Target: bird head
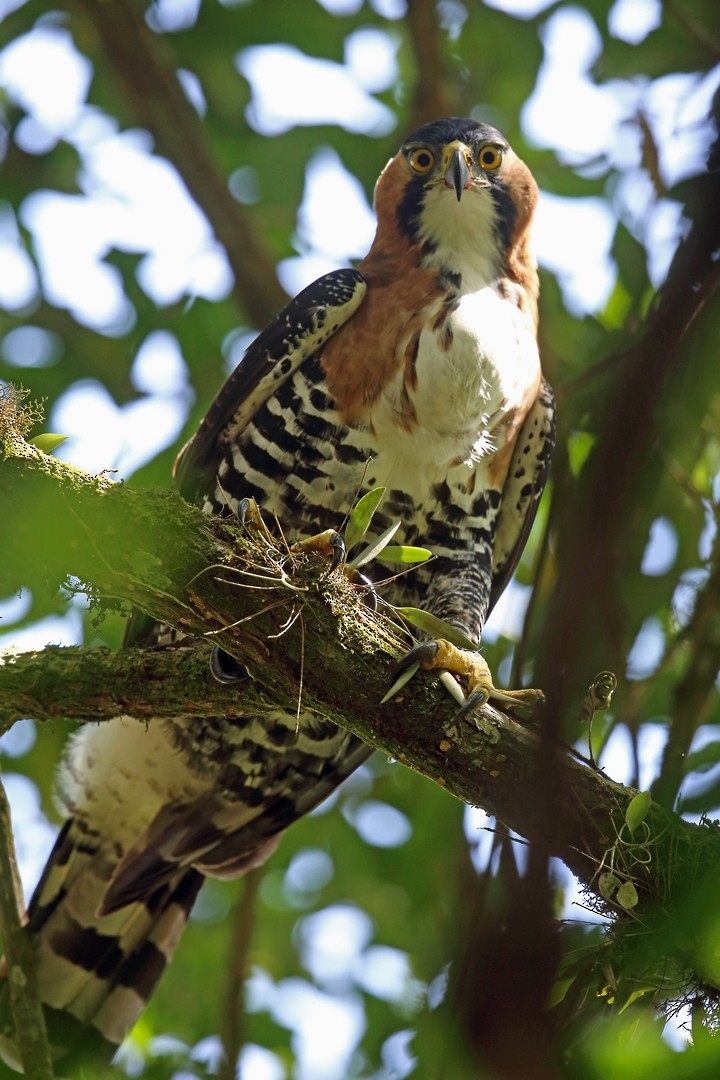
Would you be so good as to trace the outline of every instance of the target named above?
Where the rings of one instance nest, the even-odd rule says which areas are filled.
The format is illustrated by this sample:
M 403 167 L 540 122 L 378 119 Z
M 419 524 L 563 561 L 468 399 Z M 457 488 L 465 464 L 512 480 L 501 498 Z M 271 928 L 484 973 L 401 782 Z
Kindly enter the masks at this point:
M 397 231 L 406 245 L 420 247 L 423 265 L 490 281 L 506 270 L 520 244 L 529 259 L 527 237 L 537 200 L 537 186 L 529 170 L 511 148 L 502 134 L 491 126 L 470 119 L 448 118 L 428 123 L 415 131 L 383 170 L 376 186 L 375 199 L 379 234 Z

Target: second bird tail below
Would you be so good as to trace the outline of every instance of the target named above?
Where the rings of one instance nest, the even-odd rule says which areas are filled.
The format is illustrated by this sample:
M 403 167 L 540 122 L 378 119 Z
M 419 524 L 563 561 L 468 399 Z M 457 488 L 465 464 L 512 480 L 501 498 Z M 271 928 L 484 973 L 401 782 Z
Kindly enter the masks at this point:
M 184 869 L 143 898 L 109 915 L 97 915 L 113 867 L 112 853 L 105 858 L 95 839 L 84 833 L 76 821 L 69 819 L 61 831 L 29 907 L 27 932 L 32 935 L 36 956 L 36 968 L 57 1077 L 98 1076 L 142 1012 L 172 956 L 204 878 L 195 869 Z M 18 1069 L 20 1056 L 13 1054 L 12 1022 L 7 985 L 0 988 L 0 1021 L 6 1062 Z

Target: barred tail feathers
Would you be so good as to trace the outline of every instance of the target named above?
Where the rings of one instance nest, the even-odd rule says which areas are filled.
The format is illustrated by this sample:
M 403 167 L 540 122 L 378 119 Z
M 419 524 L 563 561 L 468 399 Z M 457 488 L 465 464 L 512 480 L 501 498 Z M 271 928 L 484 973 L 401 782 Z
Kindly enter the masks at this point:
M 185 870 L 136 902 L 108 916 L 97 915 L 112 867 L 102 849 L 91 850 L 84 830 L 75 821 L 69 821 L 60 836 L 29 910 L 29 930 L 35 937 L 38 981 L 48 1014 L 51 1041 L 62 1060 L 88 1048 L 90 1028 L 99 1036 L 98 1045 L 107 1044 L 107 1058 L 125 1037 L 144 1008 L 173 953 L 203 879 L 195 870 Z M 68 1022 L 72 1016 L 80 1025 Z
M 30 906 L 28 928 L 34 939 L 40 988 L 53 1044 L 65 1073 L 90 1050 L 95 1063 L 99 1044 L 106 1059 L 129 1032 L 151 995 L 181 935 L 204 875 L 233 877 L 260 863 L 274 850 L 285 828 L 323 799 L 372 752 L 370 748 L 323 718 L 304 714 L 297 730 L 295 717 L 280 714 L 196 723 L 191 717 L 145 724 L 123 716 L 99 725 L 86 725 L 72 740 L 61 774 L 62 800 L 69 818 L 57 841 Z
M 168 800 L 193 798 L 203 781 L 190 771 L 161 723 L 154 721 L 147 725 L 123 716 L 100 725 L 85 726 L 72 738 L 61 773 L 60 798 L 69 817 L 59 835 L 28 909 L 28 931 L 34 939 L 38 980 L 53 1045 L 63 1063 L 67 1052 L 88 1051 L 91 1043 L 106 1044 L 105 1057 L 122 1041 L 143 1009 L 174 950 L 203 879 L 201 874 L 187 866 L 178 867 L 135 901 L 108 915 L 99 913 L 114 870 L 134 840 Z M 3 1030 L 10 1029 L 9 1016 L 3 1016 Z

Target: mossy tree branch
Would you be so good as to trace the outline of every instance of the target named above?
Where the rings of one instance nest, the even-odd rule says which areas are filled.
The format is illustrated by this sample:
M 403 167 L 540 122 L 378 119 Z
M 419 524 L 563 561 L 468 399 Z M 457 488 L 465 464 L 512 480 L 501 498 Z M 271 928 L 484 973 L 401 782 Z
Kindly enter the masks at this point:
M 54 521 L 54 541 L 34 573 L 49 587 L 73 574 L 104 599 L 125 601 L 199 638 L 195 648 L 130 650 L 114 655 L 102 649 L 47 649 L 37 653 L 5 656 L 0 672 L 1 719 L 6 725 L 22 716 L 96 721 L 122 712 L 142 717 L 185 711 L 198 715 L 249 715 L 273 708 L 297 709 L 301 670 L 303 676 L 302 709 L 321 713 L 468 803 L 482 806 L 526 838 L 540 840 L 597 894 L 602 894 L 600 871 L 608 866 L 609 851 L 620 879 L 633 882 L 640 898 L 635 912 L 657 920 L 717 887 L 720 835 L 714 828 L 693 825 L 654 805 L 648 813 L 642 860 L 624 825 L 625 811 L 635 792 L 615 783 L 557 745 L 553 765 L 553 814 L 543 827 L 533 809 L 541 729 L 485 707 L 470 722 L 454 723 L 455 706 L 433 681 L 419 676 L 404 689 L 401 699 L 378 705 L 393 662 L 404 646 L 393 624 L 367 611 L 341 574 L 327 575 L 324 563 L 315 556 L 291 554 L 225 520 L 208 519 L 173 493 L 141 493 L 102 477 L 92 477 L 40 453 L 16 437 L 6 436 L 0 475 L 0 512 L 12 507 L 16 528 L 7 548 L 0 586 L 17 585 L 32 572 L 27 559 L 35 536 L 48 536 L 39 525 Z M 207 675 L 210 642 L 219 643 L 247 667 L 248 677 L 237 692 L 220 686 Z M 305 633 L 292 626 L 282 632 L 290 616 L 300 613 Z M 681 961 L 685 968 L 696 968 L 690 948 Z M 711 984 L 720 986 L 720 977 L 704 971 Z

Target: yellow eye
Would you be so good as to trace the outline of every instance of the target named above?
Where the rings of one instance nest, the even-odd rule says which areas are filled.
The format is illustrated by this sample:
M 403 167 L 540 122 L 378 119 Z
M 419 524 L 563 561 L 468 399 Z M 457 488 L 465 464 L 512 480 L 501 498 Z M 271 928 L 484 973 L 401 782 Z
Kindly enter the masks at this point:
M 479 150 L 478 161 L 480 167 L 487 171 L 494 171 L 499 167 L 502 161 L 502 156 L 500 148 L 492 144 L 487 144 Z
M 413 170 L 420 174 L 426 174 L 432 169 L 435 163 L 435 158 L 433 153 L 427 148 L 419 148 L 411 152 L 409 156 L 409 162 Z

